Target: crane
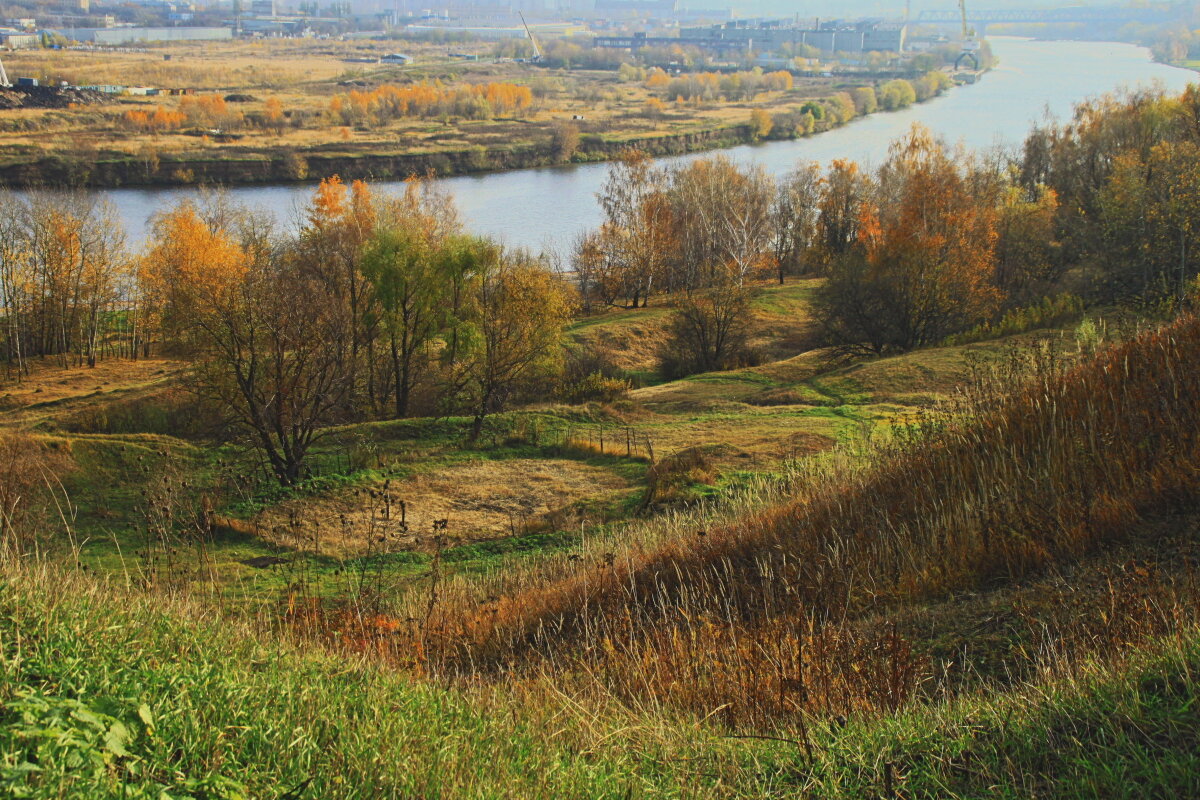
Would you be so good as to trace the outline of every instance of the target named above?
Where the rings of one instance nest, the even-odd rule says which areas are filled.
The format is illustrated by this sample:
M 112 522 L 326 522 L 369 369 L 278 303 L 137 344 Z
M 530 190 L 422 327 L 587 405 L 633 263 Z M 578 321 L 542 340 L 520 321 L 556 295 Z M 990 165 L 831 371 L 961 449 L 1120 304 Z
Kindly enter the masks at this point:
M 518 11 L 519 15 L 534 50 L 534 55 L 530 58 L 526 60 L 531 63 L 536 63 L 540 62 L 542 58 L 542 54 L 536 40 L 531 31 L 524 17 L 522 12 Z
M 967 17 L 966 0 L 959 0 L 962 28 L 962 51 L 956 60 L 955 65 L 956 70 L 960 68 L 964 60 L 969 59 L 972 63 L 975 70 L 979 69 L 980 63 L 978 55 L 980 48 L 980 43 L 973 28 L 969 27 Z
M 2 60 L 0 60 L 0 87 L 10 87 L 11 85 L 7 76 Z

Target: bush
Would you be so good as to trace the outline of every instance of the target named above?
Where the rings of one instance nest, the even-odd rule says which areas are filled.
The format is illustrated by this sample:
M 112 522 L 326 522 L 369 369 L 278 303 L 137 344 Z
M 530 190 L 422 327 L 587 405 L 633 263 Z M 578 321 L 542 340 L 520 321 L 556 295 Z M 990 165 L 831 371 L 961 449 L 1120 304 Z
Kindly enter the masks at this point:
M 948 345 L 959 345 L 999 338 L 1042 328 L 1056 327 L 1078 319 L 1084 310 L 1084 302 L 1079 298 L 1070 294 L 1063 294 L 1055 297 L 1045 297 L 1041 303 L 1007 311 L 998 321 L 984 323 L 962 333 L 951 336 L 944 342 Z
M 652 465 L 647 472 L 647 488 L 642 503 L 643 509 L 664 503 L 685 501 L 692 498 L 691 486 L 699 485 L 711 485 L 715 483 L 719 475 L 709 458 L 700 447 L 693 447 L 681 451 Z
M 617 400 L 633 388 L 633 381 L 615 362 L 612 351 L 606 347 L 592 342 L 585 342 L 568 349 L 565 356 L 562 375 L 556 394 L 561 401 L 572 404 L 577 404 L 591 401 L 610 402 Z
M 551 147 L 555 160 L 559 162 L 570 162 L 580 146 L 580 131 L 579 126 L 571 122 L 560 122 L 555 123 L 552 135 Z
M 905 108 L 912 105 L 917 99 L 916 90 L 909 81 L 901 79 L 895 79 L 884 84 L 878 92 L 878 103 L 884 110 L 893 111 Z
M 714 288 L 687 298 L 673 315 L 668 327 L 668 336 L 659 353 L 659 369 L 664 378 L 675 379 L 698 373 L 739 368 L 756 364 L 760 359 L 749 343 L 753 320 L 748 290 L 733 284 Z
M 565 402 L 572 404 L 578 404 L 593 401 L 607 403 L 619 399 L 632 389 L 632 382 L 626 378 L 609 377 L 599 372 L 593 372 L 582 379 L 569 384 L 565 384 L 560 388 L 559 397 Z

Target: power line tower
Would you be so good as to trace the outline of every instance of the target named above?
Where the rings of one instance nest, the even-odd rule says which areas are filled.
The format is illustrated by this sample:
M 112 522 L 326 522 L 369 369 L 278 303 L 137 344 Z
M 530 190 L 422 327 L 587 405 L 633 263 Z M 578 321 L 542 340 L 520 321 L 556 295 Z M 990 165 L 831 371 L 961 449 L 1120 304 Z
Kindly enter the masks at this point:
M 7 87 L 11 86 L 4 67 L 2 60 L 0 60 L 0 87 Z

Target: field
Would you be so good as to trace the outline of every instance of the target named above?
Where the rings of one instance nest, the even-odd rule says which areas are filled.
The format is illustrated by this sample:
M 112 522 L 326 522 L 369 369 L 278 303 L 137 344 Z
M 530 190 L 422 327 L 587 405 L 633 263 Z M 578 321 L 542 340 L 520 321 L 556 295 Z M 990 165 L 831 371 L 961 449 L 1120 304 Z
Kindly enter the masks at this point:
M 1200 263 L 1185 208 L 1198 197 L 1195 91 L 1173 98 L 1151 92 L 1098 101 L 1065 127 L 1035 130 L 1024 154 L 1053 185 L 1022 182 L 1020 164 L 969 163 L 916 127 L 873 174 L 843 163 L 773 181 L 715 158 L 659 178 L 636 154 L 613 166 L 603 227 L 581 241 L 570 277 L 457 232 L 448 209 L 414 182 L 395 205 L 373 206 L 363 191 L 324 181 L 301 230 L 269 238 L 252 216 L 213 205 L 171 213 L 136 262 L 68 199 L 15 200 L 3 224 L 0 416 L 0 787 L 18 797 L 361 798 L 365 797 L 968 798 L 1200 796 L 1196 670 L 1200 663 Z M 1119 150 L 1106 180 L 1086 180 L 1133 120 L 1162 132 Z
M 370 586 L 407 595 L 416 609 L 427 603 L 437 574 L 447 615 L 470 595 L 535 593 L 564 576 L 676 543 L 700 525 L 716 534 L 752 516 L 775 521 L 780 503 L 842 462 L 975 382 L 982 364 L 997 369 L 1051 341 L 1065 353 L 1078 347 L 1073 326 L 847 365 L 802 347 L 812 280 L 760 287 L 754 303 L 778 360 L 745 370 L 648 385 L 608 407 L 543 406 L 503 415 L 479 447 L 462 443 L 465 421 L 450 419 L 370 423 L 337 432 L 322 449 L 316 478 L 287 495 L 241 494 L 229 484 L 235 450 L 213 452 L 153 429 L 162 417 L 119 410 L 178 404 L 185 363 L 159 359 L 87 370 L 42 366 L 31 379 L 5 388 L 5 426 L 30 431 L 69 462 L 60 473 L 82 569 L 7 561 L 0 594 L 3 781 L 19 788 L 34 769 L 41 797 L 122 792 L 194 797 L 861 797 L 993 796 L 1141 796 L 1137 785 L 1196 789 L 1194 674 L 1200 663 L 1193 564 L 1200 543 L 1195 513 L 1157 515 L 1116 535 L 1110 548 L 941 594 L 888 599 L 886 614 L 859 608 L 839 635 L 883 643 L 903 636 L 909 663 L 929 685 L 887 714 L 843 707 L 829 694 L 805 724 L 740 720 L 715 698 L 691 705 L 695 686 L 680 677 L 677 696 L 624 694 L 608 671 L 624 669 L 618 648 L 590 674 L 562 671 L 573 658 L 559 651 L 553 677 L 516 668 L 488 679 L 443 677 L 386 656 L 408 636 L 403 621 L 349 626 L 319 647 L 300 625 L 279 625 L 280 602 L 296 607 Z M 650 455 L 666 462 L 707 441 L 703 464 L 657 512 L 643 506 Z M 224 482 L 226 502 L 210 540 L 189 539 L 184 504 L 158 492 L 165 485 L 213 491 Z M 662 307 L 587 317 L 572 332 L 577 337 L 654 339 Z M 150 505 L 178 503 L 181 539 L 156 541 Z M 706 646 L 713 656 L 740 646 L 715 622 Z M 374 541 L 401 512 L 415 534 Z M 815 660 L 808 676 L 812 692 L 829 692 Z M 869 675 L 879 666 L 870 648 L 856 656 Z M 442 514 L 450 521 L 444 538 L 428 533 Z M 659 680 L 648 661 L 643 681 Z
M 611 158 L 623 145 L 634 142 L 651 151 L 678 152 L 750 141 L 750 112 L 760 108 L 773 114 L 794 112 L 804 103 L 874 81 L 849 78 L 797 78 L 792 89 L 763 91 L 752 98 L 678 102 L 646 87 L 641 77 L 621 78 L 615 70 L 557 69 L 494 59 L 491 44 L 453 46 L 481 57 L 477 63 L 449 58 L 445 47 L 413 42 L 262 40 L 252 42 L 190 43 L 150 46 L 139 51 L 17 51 L 4 58 L 10 74 L 37 78 L 44 84 L 143 86 L 195 90 L 195 96 L 114 97 L 112 101 L 61 109 L 27 108 L 0 112 L 0 180 L 17 185 L 35 180 L 21 166 L 41 163 L 41 180 L 100 185 L 317 179 L 339 172 L 345 177 L 402 177 L 432 169 L 444 173 Z M 379 120 L 331 109 L 337 103 L 350 103 L 350 92 L 368 93 L 387 85 L 409 87 L 423 83 L 450 89 L 488 84 L 511 84 L 532 90 L 532 104 L 519 110 L 496 106 L 485 114 L 451 112 Z M 408 66 L 359 63 L 401 49 L 415 58 Z M 152 118 L 148 123 L 130 122 L 137 113 Z M 199 107 L 197 101 L 218 103 L 221 108 Z
M 753 476 L 774 474 L 797 460 L 884 434 L 892 424 L 937 405 L 967 379 L 972 358 L 999 357 L 1010 342 L 989 343 L 921 352 L 864 364 L 840 366 L 830 352 L 806 350 L 802 342 L 812 326 L 805 308 L 815 282 L 806 280 L 756 290 L 759 336 L 776 358 L 758 367 L 664 382 L 654 377 L 654 354 L 670 304 L 584 317 L 569 333 L 579 341 L 602 342 L 625 354 L 623 366 L 649 383 L 616 403 L 573 407 L 551 404 L 499 415 L 485 432 L 483 449 L 463 445 L 466 420 L 455 418 L 367 423 L 334 430 L 320 446 L 311 483 L 294 495 L 253 495 L 231 486 L 231 471 L 251 468 L 230 463 L 238 449 L 212 453 L 172 434 L 190 412 L 186 363 L 167 359 L 103 362 L 95 369 L 40 365 L 29 380 L 7 385 L 0 394 L 5 427 L 37 431 L 62 447 L 76 465 L 63 479 L 78 508 L 75 524 L 84 560 L 107 566 L 144 546 L 144 531 L 122 529 L 142 489 L 153 491 L 165 474 L 158 465 L 170 461 L 176 482 L 190 482 L 194 491 L 224 494 L 232 506 L 221 512 L 229 537 L 211 544 L 207 553 L 224 581 L 236 576 L 260 581 L 264 572 L 240 563 L 258 557 L 299 551 L 305 564 L 332 574 L 343 560 L 376 556 L 372 543 L 384 526 L 378 495 L 387 487 L 398 519 L 401 500 L 409 532 L 388 539 L 387 557 L 420 566 L 432 551 L 432 520 L 449 519 L 444 543 L 459 569 L 476 570 L 471 546 L 489 542 L 482 564 L 489 568 L 516 541 L 545 539 L 551 550 L 578 545 L 581 536 L 638 523 L 646 496 L 648 462 L 690 453 L 701 443 L 702 470 L 678 488 L 679 500 L 735 494 Z

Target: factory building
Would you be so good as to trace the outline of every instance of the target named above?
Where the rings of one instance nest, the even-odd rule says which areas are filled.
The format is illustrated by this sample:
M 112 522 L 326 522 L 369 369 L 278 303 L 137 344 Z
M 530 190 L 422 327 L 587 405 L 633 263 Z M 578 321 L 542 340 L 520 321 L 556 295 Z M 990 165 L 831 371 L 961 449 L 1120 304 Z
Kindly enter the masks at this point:
M 823 23 L 817 21 L 811 28 L 784 21 L 755 21 L 737 20 L 714 26 L 680 28 L 680 38 L 693 42 L 710 42 L 711 49 L 728 49 L 733 43 L 740 43 L 744 48 L 762 52 L 774 51 L 785 45 L 804 44 L 826 52 L 844 52 L 855 53 L 880 51 L 903 52 L 908 27 L 904 24 L 873 21 L 851 22 L 836 21 Z
M 56 31 L 69 39 L 83 43 L 105 45 L 121 45 L 141 42 L 227 40 L 232 39 L 232 29 L 221 27 L 161 27 L 155 28 L 137 27 L 127 28 L 84 28 L 60 29 Z
M 0 48 L 12 50 L 19 49 L 30 49 L 39 47 L 41 43 L 41 38 L 39 34 L 22 31 L 0 29 Z

